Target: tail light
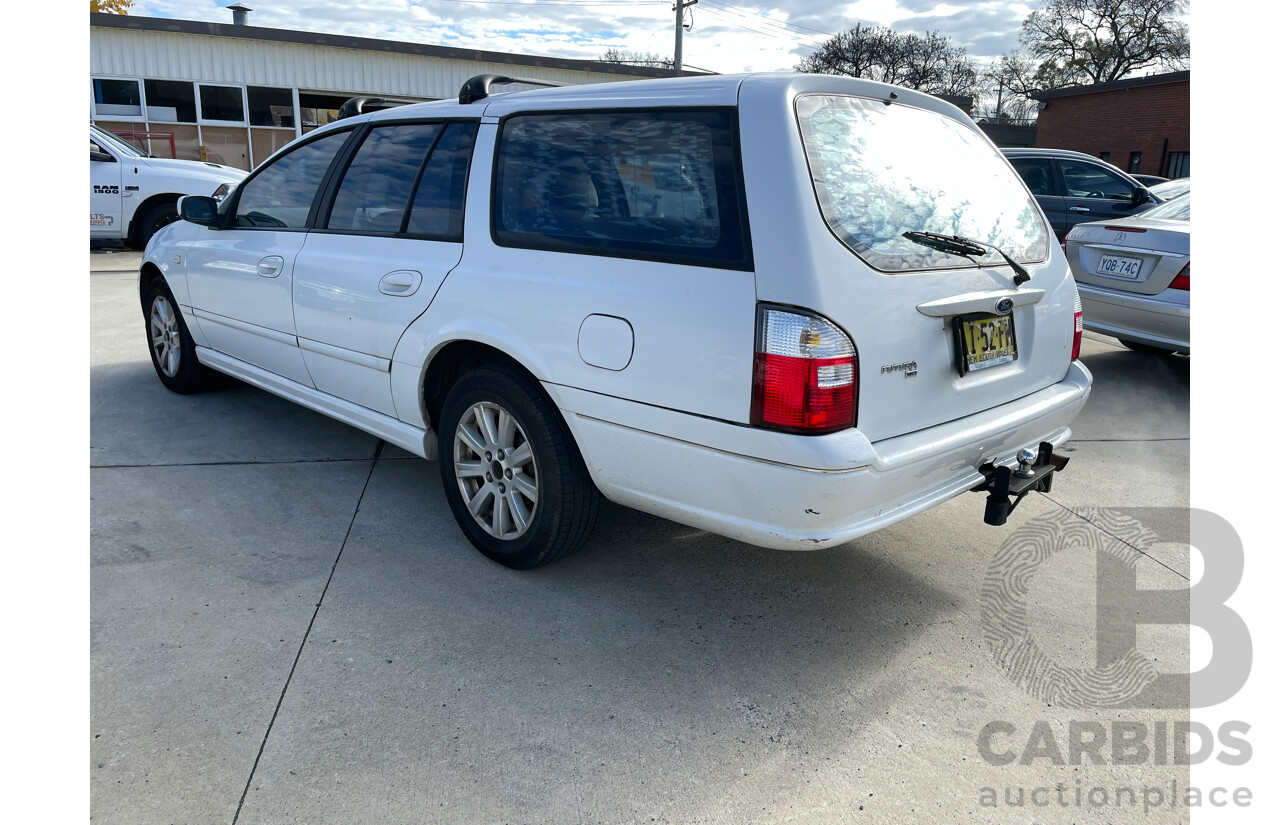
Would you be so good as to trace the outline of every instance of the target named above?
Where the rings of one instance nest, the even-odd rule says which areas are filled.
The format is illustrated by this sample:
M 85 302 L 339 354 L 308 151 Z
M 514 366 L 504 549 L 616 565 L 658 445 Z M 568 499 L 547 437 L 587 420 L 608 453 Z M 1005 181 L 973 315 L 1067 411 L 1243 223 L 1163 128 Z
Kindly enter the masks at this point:
M 1081 299 L 1077 290 L 1075 294 L 1074 307 L 1074 325 L 1072 351 L 1072 360 L 1078 360 L 1080 356 L 1083 334 L 1083 312 Z
M 1170 284 L 1169 288 L 1190 291 L 1190 264 L 1188 262 Z
M 751 420 L 754 425 L 782 431 L 808 434 L 829 432 L 854 426 L 856 421 L 858 375 L 856 350 L 850 338 L 830 321 L 815 315 L 761 305 L 758 314 Z

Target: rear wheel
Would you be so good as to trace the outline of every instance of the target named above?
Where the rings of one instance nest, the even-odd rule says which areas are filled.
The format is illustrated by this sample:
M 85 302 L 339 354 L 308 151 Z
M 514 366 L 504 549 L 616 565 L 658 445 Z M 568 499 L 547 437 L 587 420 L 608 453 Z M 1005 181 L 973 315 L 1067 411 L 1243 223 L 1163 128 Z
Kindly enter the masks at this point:
M 446 496 L 456 520 L 471 543 L 489 558 L 514 569 L 529 569 L 558 560 L 584 544 L 593 529 L 599 506 L 599 495 L 563 419 L 533 378 L 511 365 L 482 366 L 462 376 L 446 398 L 440 418 L 439 445 L 440 472 Z
M 181 394 L 199 392 L 208 386 L 209 372 L 197 359 L 193 342 L 180 310 L 163 280 L 158 278 L 150 286 L 146 301 L 146 327 L 151 358 L 158 377 L 168 389 Z

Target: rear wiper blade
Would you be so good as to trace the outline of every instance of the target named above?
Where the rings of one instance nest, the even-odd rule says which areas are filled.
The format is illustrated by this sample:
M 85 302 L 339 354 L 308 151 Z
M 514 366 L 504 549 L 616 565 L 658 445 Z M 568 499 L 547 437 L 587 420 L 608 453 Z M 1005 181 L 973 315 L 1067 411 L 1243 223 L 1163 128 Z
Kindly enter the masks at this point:
M 903 237 L 918 244 L 946 253 L 967 257 L 978 255 L 985 255 L 988 249 L 995 250 L 1015 272 L 1014 285 L 1018 286 L 1030 280 L 1031 276 L 1024 268 L 996 246 L 960 236 L 920 231 L 903 232 Z

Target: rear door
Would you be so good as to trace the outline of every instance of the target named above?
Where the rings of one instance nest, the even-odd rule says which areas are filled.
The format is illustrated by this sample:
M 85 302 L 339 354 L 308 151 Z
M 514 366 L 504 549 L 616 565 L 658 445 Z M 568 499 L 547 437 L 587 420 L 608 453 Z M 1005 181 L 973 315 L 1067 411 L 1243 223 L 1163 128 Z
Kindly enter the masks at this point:
M 803 94 L 795 99 L 791 129 L 799 118 L 799 140 L 792 138 L 812 180 L 789 186 L 762 184 L 751 204 L 760 300 L 806 308 L 829 318 L 850 335 L 858 356 L 858 428 L 873 440 L 896 436 L 995 408 L 1062 380 L 1070 361 L 1075 296 L 1063 254 L 1022 181 L 978 129 L 943 113 L 919 107 L 842 94 Z M 773 155 L 772 164 L 787 165 L 778 142 L 756 143 L 752 136 L 777 118 L 753 117 L 743 130 L 745 164 Z M 941 251 L 905 237 L 917 231 L 967 237 L 987 245 L 988 252 L 968 255 Z M 999 247 L 1032 275 L 1027 283 L 1014 284 L 1015 272 L 992 247 Z M 794 206 L 785 199 L 788 188 L 797 191 Z
M 463 200 L 469 158 L 477 124 L 473 121 L 392 123 L 375 127 L 361 144 L 296 260 L 294 279 L 294 314 L 302 357 L 317 388 L 360 405 L 392 416 L 396 415 L 390 387 L 391 355 L 404 330 L 427 308 L 443 280 L 461 257 Z
M 1058 238 L 1063 238 L 1069 229 L 1066 206 L 1053 162 L 1050 158 L 1030 157 L 1016 157 L 1009 160 L 1043 210 Z

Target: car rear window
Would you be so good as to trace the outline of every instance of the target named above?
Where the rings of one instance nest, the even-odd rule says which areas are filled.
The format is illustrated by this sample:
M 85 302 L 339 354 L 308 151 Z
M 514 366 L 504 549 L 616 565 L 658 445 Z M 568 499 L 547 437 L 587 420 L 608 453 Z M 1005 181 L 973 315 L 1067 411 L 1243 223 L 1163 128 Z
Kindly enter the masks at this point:
M 904 232 L 921 231 L 957 235 L 996 246 L 1019 262 L 1045 261 L 1049 252 L 1049 232 L 1034 201 L 1015 172 L 978 132 L 951 118 L 915 107 L 841 95 L 804 95 L 797 98 L 796 109 L 815 192 L 824 218 L 838 238 L 870 265 L 884 272 L 974 266 L 970 259 L 922 247 L 902 237 Z
M 500 245 L 740 268 L 749 266 L 749 249 L 744 228 L 745 209 L 741 201 L 732 112 L 725 110 L 618 110 L 512 116 L 504 122 L 499 141 L 493 216 L 494 238 Z

